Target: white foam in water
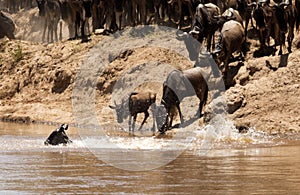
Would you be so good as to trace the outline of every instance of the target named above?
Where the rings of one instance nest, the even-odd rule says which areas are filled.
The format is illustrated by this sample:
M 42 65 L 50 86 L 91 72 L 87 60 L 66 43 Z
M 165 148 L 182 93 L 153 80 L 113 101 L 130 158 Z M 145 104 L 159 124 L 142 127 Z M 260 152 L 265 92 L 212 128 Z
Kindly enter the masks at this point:
M 180 150 L 188 148 L 189 150 L 200 151 L 199 154 L 201 155 L 211 149 L 221 147 L 227 147 L 236 146 L 240 147 L 258 144 L 272 144 L 273 142 L 272 137 L 266 134 L 250 128 L 247 133 L 239 133 L 232 121 L 226 118 L 225 115 L 216 115 L 210 122 L 209 124 L 204 127 L 192 129 L 189 138 L 183 133 L 188 131 L 185 129 L 179 129 L 175 137 L 158 139 L 154 137 L 126 137 L 92 136 L 80 139 L 72 139 L 73 143 L 67 145 L 51 146 L 44 146 L 44 138 L 40 137 L 20 136 L 14 136 L 8 135 L 0 136 L 0 150 L 4 152 L 5 151 L 44 150 L 53 149 L 70 150 L 74 149 L 93 148 L 125 149 L 136 150 Z
M 87 147 L 92 148 L 102 148 L 117 149 L 122 148 L 120 149 L 152 150 L 158 150 L 162 149 L 169 150 L 177 150 L 177 149 L 182 147 L 186 147 L 185 144 L 188 140 L 181 141 L 169 139 L 157 139 L 154 137 L 89 137 L 91 138 L 87 138 L 83 139 L 83 142 Z
M 3 152 L 16 152 L 29 151 L 33 151 L 38 150 L 38 151 L 42 150 L 53 149 L 74 149 L 83 148 L 85 147 L 82 141 L 80 140 L 71 140 L 74 142 L 66 145 L 61 144 L 56 146 L 48 145 L 44 145 L 44 139 L 40 137 L 20 136 L 12 136 L 8 135 L 6 136 L 0 136 L 0 150 Z
M 272 144 L 273 142 L 272 137 L 262 132 L 256 130 L 252 128 L 249 129 L 247 133 L 239 133 L 235 127 L 233 121 L 227 119 L 225 115 L 216 115 L 210 122 L 209 124 L 202 128 L 195 131 L 196 135 L 196 138 L 189 149 L 196 151 L 197 154 L 202 155 L 207 154 L 208 150 L 215 148 L 219 148 L 238 147 L 242 146 L 245 147 L 250 145 L 261 144 Z

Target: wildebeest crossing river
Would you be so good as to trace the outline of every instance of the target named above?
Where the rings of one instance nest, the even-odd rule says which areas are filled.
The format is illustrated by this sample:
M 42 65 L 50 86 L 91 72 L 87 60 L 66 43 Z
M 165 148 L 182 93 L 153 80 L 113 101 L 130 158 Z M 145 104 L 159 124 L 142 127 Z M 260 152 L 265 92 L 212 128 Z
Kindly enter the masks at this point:
M 132 171 L 120 169 L 97 158 L 89 150 L 85 148 L 84 141 L 78 136 L 75 128 L 71 127 L 67 133 L 73 143 L 66 146 L 45 146 L 43 143 L 55 126 L 41 125 L 25 125 L 6 123 L 0 123 L 0 192 L 6 194 L 32 193 L 41 194 L 50 193 L 95 194 L 119 194 L 123 193 L 136 194 L 258 194 L 297 194 L 300 190 L 300 141 L 272 137 L 259 133 L 252 132 L 246 135 L 239 136 L 233 133 L 228 137 L 218 140 L 205 154 L 201 153 L 198 140 L 192 141 L 184 152 L 175 159 L 171 159 L 168 163 L 154 169 L 141 171 Z M 119 146 L 131 150 L 159 150 L 172 139 L 168 138 L 137 137 L 110 137 L 114 142 L 118 142 Z M 118 159 L 120 154 L 112 152 L 114 149 L 102 143 L 106 151 L 112 150 L 110 159 Z M 154 164 L 161 159 L 150 158 L 149 164 Z M 125 163 L 132 163 L 135 159 L 128 158 Z M 197 130 L 200 138 L 201 131 Z M 91 138 L 91 142 L 98 142 Z

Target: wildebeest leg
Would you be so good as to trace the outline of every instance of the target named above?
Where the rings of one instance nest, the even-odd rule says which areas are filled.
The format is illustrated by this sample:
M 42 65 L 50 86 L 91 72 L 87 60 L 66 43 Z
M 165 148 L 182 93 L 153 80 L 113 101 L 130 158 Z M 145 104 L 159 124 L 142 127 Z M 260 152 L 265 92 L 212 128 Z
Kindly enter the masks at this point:
M 292 49 L 292 42 L 294 38 L 294 34 L 293 29 L 294 31 L 294 25 L 290 26 L 290 27 L 287 39 L 288 39 L 288 52 L 291 53 L 292 52 L 291 47 Z
M 87 36 L 85 34 L 85 26 L 86 20 L 84 19 L 83 18 L 82 23 L 81 30 L 82 42 L 87 42 L 88 40 Z
M 180 14 L 179 18 L 178 27 L 179 31 L 181 28 L 182 21 L 184 18 L 184 16 L 182 12 L 182 1 L 178 1 L 178 13 Z
M 163 132 L 169 129 L 171 129 L 172 121 L 173 119 L 171 115 L 170 117 L 169 113 L 166 118 L 165 122 L 162 127 Z
M 282 47 L 285 43 L 285 36 L 284 32 L 280 32 L 280 49 L 278 55 L 282 55 Z
M 260 29 L 259 32 L 259 36 L 260 46 L 262 49 L 265 45 L 265 35 L 264 31 L 266 30 Z
M 61 42 L 62 38 L 62 20 L 60 18 L 59 22 L 60 28 L 60 32 L 59 39 Z
M 44 27 L 43 31 L 42 40 L 43 42 L 45 39 L 45 35 L 47 27 L 47 20 L 45 17 L 44 22 Z
M 117 24 L 118 30 L 121 30 L 122 24 L 122 12 L 116 12 L 116 18 L 118 21 L 117 20 L 118 26 Z
M 245 36 L 247 39 L 247 32 L 249 21 L 249 19 L 246 15 L 245 26 L 244 30 Z M 251 18 L 252 27 L 253 26 L 253 22 Z
M 57 30 L 58 20 L 55 20 L 53 24 L 54 25 L 53 28 L 55 35 L 54 33 L 55 37 L 55 40 L 57 43 L 58 39 L 58 35 Z
M 53 23 L 54 23 L 53 19 L 50 19 L 48 23 L 48 36 L 47 41 L 52 43 L 53 41 Z
M 176 107 L 178 111 L 181 123 L 182 125 L 184 123 L 184 119 L 183 119 L 180 107 L 180 106 L 179 102 L 177 105 L 176 103 Z M 170 125 L 171 125 L 171 124 L 170 123 Z
M 147 111 L 143 113 L 146 114 L 144 116 L 144 120 L 143 120 L 139 129 L 140 131 L 142 127 L 146 121 L 149 116 L 149 112 Z
M 131 125 L 132 116 L 130 114 L 128 123 L 129 127 L 129 132 L 130 132 L 132 128 Z
M 80 26 L 80 20 L 81 22 L 80 16 L 81 18 L 80 13 L 77 12 L 76 14 L 75 27 L 75 38 L 76 40 L 79 36 L 78 35 L 78 30 Z
M 207 51 L 210 52 L 211 46 L 212 36 L 214 35 L 209 35 L 207 38 Z
M 136 113 L 133 117 L 132 131 L 133 132 L 135 127 L 136 117 L 137 119 L 137 115 Z
M 168 114 L 166 118 L 165 122 L 162 127 L 160 131 L 161 131 L 163 134 L 166 130 L 171 129 L 173 118 L 173 113 L 172 115 L 169 111 L 167 112 Z
M 151 109 L 153 121 L 152 129 L 151 129 L 154 134 L 155 130 L 155 121 L 156 117 L 155 119 L 156 104 L 155 103 L 151 105 Z

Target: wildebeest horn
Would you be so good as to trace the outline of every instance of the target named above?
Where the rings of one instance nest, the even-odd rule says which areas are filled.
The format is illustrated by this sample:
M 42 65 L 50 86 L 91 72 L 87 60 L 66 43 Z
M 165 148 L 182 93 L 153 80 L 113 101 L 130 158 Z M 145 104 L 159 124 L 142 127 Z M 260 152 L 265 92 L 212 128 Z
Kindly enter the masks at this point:
M 285 6 L 290 4 L 286 2 L 282 2 L 278 5 L 281 6 Z
M 175 37 L 179 40 L 183 40 L 189 35 L 185 32 L 181 34 L 180 35 L 179 31 L 177 31 L 176 34 L 177 37 Z
M 111 109 L 115 109 L 117 107 L 110 105 L 109 106 Z
M 171 0 L 166 3 L 170 4 L 173 4 L 174 2 L 174 0 Z
M 258 3 L 266 3 L 268 1 L 266 0 L 259 0 Z
M 248 7 L 252 7 L 253 6 L 254 7 L 258 4 L 255 2 L 253 2 L 249 4 L 248 3 Z
M 221 18 L 221 15 L 213 15 L 214 20 L 215 19 L 217 19 Z

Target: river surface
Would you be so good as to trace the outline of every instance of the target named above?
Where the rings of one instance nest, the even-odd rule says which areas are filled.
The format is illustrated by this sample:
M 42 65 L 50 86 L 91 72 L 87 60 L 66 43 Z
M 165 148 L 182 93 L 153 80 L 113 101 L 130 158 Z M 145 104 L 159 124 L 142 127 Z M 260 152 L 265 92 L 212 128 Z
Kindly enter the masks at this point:
M 105 155 L 110 154 L 109 158 L 115 160 L 123 158 L 126 153 L 117 151 L 113 148 L 103 146 L 103 159 L 86 148 L 76 129 L 71 126 L 67 132 L 73 143 L 67 146 L 46 146 L 42 143 L 56 126 L 40 125 L 26 125 L 6 123 L 0 123 L 0 194 L 54 194 L 58 193 L 77 194 L 223 194 L 300 194 L 300 141 L 287 139 L 272 138 L 261 135 L 250 135 L 237 139 L 233 137 L 224 139 L 215 144 L 204 153 L 197 145 L 197 141 L 189 145 L 183 152 L 179 152 L 177 157 L 165 155 L 166 163 L 161 165 L 156 164 L 161 161 L 157 155 L 150 156 L 145 164 L 145 170 L 137 171 L 127 170 L 114 165 L 114 163 L 107 163 Z M 168 142 L 168 139 L 160 139 L 136 137 L 116 138 L 115 141 L 124 142 L 134 148 L 135 143 L 146 144 L 149 148 L 140 146 L 138 152 L 150 150 L 152 142 L 157 142 L 154 146 L 160 143 Z M 126 164 L 136 163 L 136 158 L 128 157 Z M 158 146 L 150 151 L 158 151 L 162 150 Z

